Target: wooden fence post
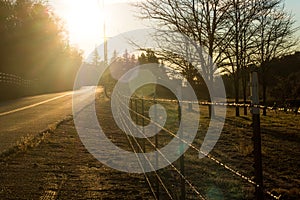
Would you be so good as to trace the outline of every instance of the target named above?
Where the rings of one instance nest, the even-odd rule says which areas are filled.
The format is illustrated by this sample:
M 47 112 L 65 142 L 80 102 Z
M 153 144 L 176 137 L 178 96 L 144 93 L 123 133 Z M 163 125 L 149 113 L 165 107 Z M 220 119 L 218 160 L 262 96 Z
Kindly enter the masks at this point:
M 180 190 L 181 194 L 180 196 L 180 200 L 185 200 L 186 198 L 186 197 L 185 178 L 184 180 L 185 173 L 184 156 L 184 152 L 183 154 L 184 148 L 184 143 L 181 141 L 180 140 L 179 147 L 179 153 L 183 155 L 181 155 L 179 160 L 180 162 L 180 172 L 182 176 L 180 178 Z M 181 126 L 180 128 L 181 117 L 182 113 L 181 112 L 181 108 L 179 100 L 178 101 L 178 118 L 179 134 L 179 138 L 182 139 L 183 135 L 182 136 L 183 132 L 182 132 L 183 130 Z M 179 85 L 178 90 L 178 96 L 182 97 L 181 85 L 180 87 Z M 188 103 L 188 108 L 189 110 L 192 106 L 191 103 Z
M 145 127 L 144 129 L 145 125 L 145 121 L 144 116 L 145 118 L 144 105 L 144 97 L 142 97 L 142 117 L 143 115 L 142 120 L 142 131 L 144 136 L 145 134 Z M 143 139 L 143 145 L 142 143 L 143 149 L 144 154 L 146 151 L 145 143 L 145 139 Z
M 157 133 L 155 136 L 155 149 L 156 165 L 156 169 L 158 169 L 158 150 L 157 152 L 158 146 L 158 140 L 157 126 L 155 126 L 155 133 Z M 157 121 L 157 107 L 156 94 L 154 94 L 154 120 Z M 160 194 L 159 181 L 158 176 L 156 179 L 156 188 L 157 198 L 159 199 Z
M 254 146 L 254 166 L 253 164 L 255 175 L 255 199 L 258 200 L 262 200 L 264 199 L 263 188 L 262 157 L 261 152 L 261 142 L 260 121 L 260 116 L 259 99 L 259 95 L 258 90 L 259 86 L 258 81 L 258 77 L 257 72 L 253 71 L 251 74 L 251 93 L 252 109 L 253 131 L 253 136 L 252 138 Z

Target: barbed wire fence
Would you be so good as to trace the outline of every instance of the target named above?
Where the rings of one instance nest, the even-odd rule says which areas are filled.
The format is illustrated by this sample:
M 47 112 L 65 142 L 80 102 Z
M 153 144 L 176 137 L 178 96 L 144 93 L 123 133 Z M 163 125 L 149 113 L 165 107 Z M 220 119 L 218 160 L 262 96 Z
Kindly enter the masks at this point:
M 185 176 L 185 165 L 184 154 L 178 159 L 179 163 L 171 163 L 167 158 L 160 150 L 158 143 L 160 141 L 159 134 L 155 135 L 154 140 L 147 138 L 143 140 L 136 139 L 131 131 L 135 129 L 130 127 L 140 123 L 143 127 L 151 121 L 154 124 L 165 133 L 172 137 L 175 137 L 180 140 L 182 145 L 186 145 L 191 149 L 206 156 L 211 161 L 225 170 L 254 187 L 259 188 L 260 186 L 253 177 L 244 173 L 227 163 L 222 162 L 222 161 L 210 154 L 207 154 L 201 151 L 199 147 L 188 143 L 184 140 L 179 135 L 155 122 L 150 119 L 145 108 L 147 103 L 155 105 L 162 102 L 173 103 L 177 103 L 178 111 L 180 106 L 178 100 L 160 99 L 154 97 L 152 98 L 139 97 L 135 96 L 130 97 L 119 95 L 120 101 L 122 103 L 121 99 L 128 98 L 131 105 L 127 105 L 130 112 L 130 116 L 127 116 L 125 110 L 119 110 L 120 116 L 126 116 L 127 120 L 123 120 L 123 125 L 131 136 L 127 138 L 132 149 L 137 156 L 138 157 L 137 153 L 142 152 L 144 153 L 151 150 L 157 151 L 169 164 L 170 169 L 168 175 L 168 176 L 173 177 L 177 176 L 180 180 L 178 184 L 170 184 L 170 180 L 164 180 L 166 176 L 162 176 L 160 170 L 156 171 L 154 169 L 154 178 L 148 173 L 144 173 L 147 182 L 151 192 L 152 192 L 155 199 L 178 199 L 182 200 L 187 198 L 186 196 L 187 190 L 192 192 L 193 199 L 208 199 L 195 184 Z M 182 103 L 189 104 L 195 104 L 203 106 L 219 106 L 238 107 L 242 108 L 246 107 L 250 109 L 256 108 L 259 109 L 263 109 L 263 106 L 258 105 L 229 103 L 223 102 L 211 102 L 201 101 L 197 102 L 191 101 L 182 101 Z M 281 195 L 275 194 L 268 190 L 263 189 L 263 195 L 269 199 L 274 199 L 278 200 L 281 199 Z M 276 108 L 280 111 L 291 112 L 292 109 L 287 110 L 283 108 Z M 145 136 L 144 128 L 138 132 L 144 136 Z M 135 122 L 128 125 L 127 121 L 131 119 Z M 146 157 L 139 162 L 147 161 Z M 267 109 L 273 110 L 272 106 Z M 191 193 L 189 193 L 189 197 L 191 200 Z M 179 114 L 178 118 L 180 118 L 180 111 Z M 141 169 L 143 166 L 141 163 Z
M 207 199 L 199 191 L 193 183 L 185 177 L 184 172 L 183 165 L 176 167 L 175 164 L 170 161 L 160 150 L 158 145 L 159 141 L 158 135 L 155 135 L 154 141 L 146 137 L 144 129 L 140 130 L 140 134 L 144 136 L 146 141 L 142 142 L 135 138 L 132 132 L 133 128 L 131 127 L 136 125 L 132 123 L 128 125 L 127 121 L 131 119 L 131 116 L 128 116 L 124 110 L 119 110 L 120 115 L 124 116 L 128 119 L 122 121 L 126 131 L 132 136 L 127 138 L 132 149 L 139 159 L 137 153 L 140 152 L 146 153 L 146 151 L 151 149 L 155 150 L 169 165 L 173 172 L 177 174 L 180 178 L 181 182 L 180 187 L 180 194 L 176 193 L 176 188 L 168 188 L 170 181 L 165 181 L 159 171 L 154 170 L 157 169 L 158 163 L 158 158 L 156 161 L 156 166 L 152 166 L 152 165 L 148 158 L 145 155 L 144 158 L 149 165 L 153 168 L 153 170 L 154 177 L 150 178 L 148 173 L 144 173 L 149 187 L 155 199 L 165 198 L 172 199 L 185 199 L 185 185 L 187 185 L 193 193 L 197 199 Z M 144 125 L 152 120 L 145 116 L 144 108 L 146 101 L 150 103 L 149 99 L 135 99 L 130 99 L 131 105 L 130 110 L 133 116 L 135 116 L 135 123 L 142 122 L 143 127 L 146 126 Z M 168 130 L 158 124 L 154 122 L 157 128 L 163 128 L 164 130 Z M 169 130 L 169 134 L 178 138 L 180 138 L 170 131 Z M 142 161 L 140 159 L 140 165 L 143 169 Z M 139 105 L 142 108 L 139 113 Z M 138 104 L 139 100 L 141 100 L 141 105 Z M 157 103 L 156 99 L 152 100 Z M 184 140 L 182 143 L 186 143 Z M 147 141 L 147 145 L 145 144 Z M 124 96 L 121 97 L 124 98 Z

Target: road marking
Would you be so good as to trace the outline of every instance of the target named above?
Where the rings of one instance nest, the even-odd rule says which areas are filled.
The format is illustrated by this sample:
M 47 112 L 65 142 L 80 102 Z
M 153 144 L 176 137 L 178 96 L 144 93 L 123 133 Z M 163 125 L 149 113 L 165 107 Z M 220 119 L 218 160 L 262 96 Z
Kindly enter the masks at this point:
M 27 106 L 19 108 L 9 111 L 1 113 L 0 112 L 0 116 L 2 116 L 10 114 L 21 111 L 28 109 L 44 104 L 58 99 L 69 95 L 73 93 L 74 92 L 68 92 L 67 94 L 61 95 L 47 100 L 37 103 Z

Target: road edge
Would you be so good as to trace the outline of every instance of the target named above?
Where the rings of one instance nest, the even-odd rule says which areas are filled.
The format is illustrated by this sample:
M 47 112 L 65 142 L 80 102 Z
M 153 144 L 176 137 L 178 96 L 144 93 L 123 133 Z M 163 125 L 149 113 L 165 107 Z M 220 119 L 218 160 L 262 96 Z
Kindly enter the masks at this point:
M 29 149 L 35 148 L 36 147 L 48 137 L 53 133 L 54 133 L 56 129 L 64 123 L 74 120 L 72 115 L 68 115 L 63 119 L 59 121 L 49 125 L 48 128 L 36 134 L 28 135 L 27 136 L 20 139 L 16 144 L 5 150 L 1 152 L 0 153 L 0 161 L 4 161 L 10 158 L 11 156 L 16 155 L 22 152 L 26 152 Z

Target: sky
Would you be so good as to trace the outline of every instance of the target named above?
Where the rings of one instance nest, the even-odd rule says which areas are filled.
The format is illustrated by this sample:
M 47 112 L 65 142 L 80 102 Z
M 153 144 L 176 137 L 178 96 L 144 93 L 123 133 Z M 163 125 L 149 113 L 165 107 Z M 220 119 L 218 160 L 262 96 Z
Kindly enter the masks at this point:
M 296 21 L 296 25 L 299 26 L 300 26 L 300 0 L 285 0 L 285 3 L 286 9 L 288 12 L 292 12 L 292 14 L 293 14 Z M 297 34 L 300 35 L 300 33 Z
M 95 48 L 97 46 L 103 43 L 103 22 L 106 21 L 106 33 L 107 37 L 113 37 L 124 32 L 147 27 L 148 24 L 136 18 L 137 12 L 130 4 L 131 3 L 138 0 L 49 0 L 50 5 L 52 6 L 54 11 L 64 22 L 65 26 L 69 33 L 70 44 L 75 46 L 84 51 L 84 56 L 87 57 Z M 300 27 L 300 0 L 285 0 L 286 10 L 294 15 L 296 21 L 296 25 Z M 103 1 L 104 3 L 104 9 L 103 9 Z M 300 37 L 300 30 L 298 34 Z
M 50 4 L 53 8 L 55 13 L 65 22 L 65 26 L 69 33 L 70 43 L 71 44 L 83 50 L 86 57 L 95 49 L 95 47 L 103 43 L 104 34 L 103 33 L 103 23 L 105 18 L 106 26 L 106 35 L 108 38 L 113 37 L 124 32 L 146 27 L 145 23 L 136 18 L 136 12 L 132 6 L 128 2 L 128 0 L 105 0 L 104 9 L 103 8 L 102 0 L 49 0 Z

